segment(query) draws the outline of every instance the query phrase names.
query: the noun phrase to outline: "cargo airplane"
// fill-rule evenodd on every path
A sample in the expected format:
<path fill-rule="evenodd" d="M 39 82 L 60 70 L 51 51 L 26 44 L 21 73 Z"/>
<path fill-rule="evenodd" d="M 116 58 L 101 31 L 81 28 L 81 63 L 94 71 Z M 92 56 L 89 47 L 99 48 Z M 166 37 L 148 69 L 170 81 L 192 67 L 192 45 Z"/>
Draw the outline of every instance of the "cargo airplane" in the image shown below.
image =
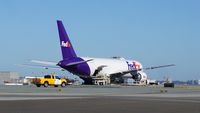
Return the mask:
<path fill-rule="evenodd" d="M 77 75 L 85 81 L 85 84 L 92 84 L 92 78 L 97 77 L 95 76 L 102 75 L 107 76 L 111 78 L 111 82 L 114 82 L 117 77 L 127 76 L 131 76 L 135 81 L 147 80 L 147 76 L 144 71 L 144 70 L 148 70 L 153 69 L 174 66 L 174 64 L 165 65 L 143 68 L 142 64 L 139 62 L 135 60 L 127 60 L 121 57 L 103 58 L 82 57 L 77 56 L 76 52 L 75 52 L 65 29 L 62 23 L 62 21 L 58 20 L 57 23 L 59 36 L 60 38 L 60 45 L 62 53 L 62 60 L 58 62 L 53 62 L 37 60 L 32 60 L 32 62 L 41 64 L 45 65 L 49 65 L 47 66 L 41 66 L 47 69 L 50 68 L 58 68 L 64 70 L 66 70 L 73 74 Z"/>

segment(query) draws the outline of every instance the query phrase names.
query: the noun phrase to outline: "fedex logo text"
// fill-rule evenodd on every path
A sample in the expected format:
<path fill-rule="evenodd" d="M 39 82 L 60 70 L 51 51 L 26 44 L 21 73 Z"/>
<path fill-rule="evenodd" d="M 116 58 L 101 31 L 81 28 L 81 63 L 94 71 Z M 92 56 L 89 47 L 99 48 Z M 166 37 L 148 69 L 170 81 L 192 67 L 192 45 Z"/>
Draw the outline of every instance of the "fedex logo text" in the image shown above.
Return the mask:
<path fill-rule="evenodd" d="M 62 41 L 61 44 L 62 47 L 71 47 L 71 45 L 69 41 L 66 42 Z"/>
<path fill-rule="evenodd" d="M 135 63 L 137 62 L 131 62 L 133 63 L 126 62 L 128 66 L 128 70 L 139 70 L 140 68 L 140 64 Z"/>

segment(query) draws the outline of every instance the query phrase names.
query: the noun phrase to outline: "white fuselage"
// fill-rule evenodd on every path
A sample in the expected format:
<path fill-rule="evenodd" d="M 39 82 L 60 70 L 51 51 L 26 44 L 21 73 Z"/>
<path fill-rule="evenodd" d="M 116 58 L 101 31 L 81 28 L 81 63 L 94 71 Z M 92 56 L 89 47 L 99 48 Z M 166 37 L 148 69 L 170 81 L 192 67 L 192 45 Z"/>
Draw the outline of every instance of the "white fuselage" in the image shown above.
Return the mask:
<path fill-rule="evenodd" d="M 101 71 L 98 73 L 100 74 L 108 76 L 111 74 L 119 72 L 123 72 L 125 71 L 138 69 L 142 69 L 142 65 L 138 61 L 128 60 L 127 60 L 123 58 L 98 58 L 84 57 L 80 57 L 85 60 L 94 59 L 91 61 L 87 62 L 87 63 L 89 66 L 91 73 L 90 71 L 90 76 L 92 76 L 95 72 L 96 69 L 101 66 L 106 66 L 104 67 L 103 67 Z"/>

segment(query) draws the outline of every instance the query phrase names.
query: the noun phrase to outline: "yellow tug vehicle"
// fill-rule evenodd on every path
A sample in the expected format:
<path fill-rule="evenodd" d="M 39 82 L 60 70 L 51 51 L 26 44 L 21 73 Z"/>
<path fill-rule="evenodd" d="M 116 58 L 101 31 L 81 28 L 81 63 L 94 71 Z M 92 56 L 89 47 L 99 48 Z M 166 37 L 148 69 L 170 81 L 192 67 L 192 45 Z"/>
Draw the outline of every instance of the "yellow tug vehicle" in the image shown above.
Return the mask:
<path fill-rule="evenodd" d="M 65 78 L 61 78 L 57 76 L 54 75 L 56 74 L 53 74 L 49 75 L 45 75 L 44 77 L 40 78 L 36 78 L 32 79 L 32 83 L 36 85 L 38 87 L 40 87 L 42 85 L 45 87 L 54 86 L 55 87 L 62 86 L 60 87 L 65 87 L 67 84 L 67 80 Z"/>

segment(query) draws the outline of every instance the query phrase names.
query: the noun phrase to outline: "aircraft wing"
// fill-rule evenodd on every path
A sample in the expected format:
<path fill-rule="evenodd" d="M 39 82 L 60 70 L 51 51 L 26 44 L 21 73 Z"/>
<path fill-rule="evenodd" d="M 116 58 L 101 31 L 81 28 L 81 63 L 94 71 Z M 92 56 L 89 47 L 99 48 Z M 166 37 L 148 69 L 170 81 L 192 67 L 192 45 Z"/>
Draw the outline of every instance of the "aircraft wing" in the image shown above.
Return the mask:
<path fill-rule="evenodd" d="M 167 65 L 155 66 L 144 68 L 144 70 L 149 70 L 153 69 L 162 68 L 166 67 L 175 66 L 175 64 L 171 64 Z"/>
<path fill-rule="evenodd" d="M 144 70 L 149 70 L 153 69 L 162 68 L 166 67 L 175 66 L 175 64 L 168 64 L 170 65 L 166 65 L 154 66 L 145 68 L 137 70 L 136 69 L 134 70 L 121 71 L 119 72 L 109 74 L 111 75 L 124 75 L 130 73 L 139 71 Z"/>

